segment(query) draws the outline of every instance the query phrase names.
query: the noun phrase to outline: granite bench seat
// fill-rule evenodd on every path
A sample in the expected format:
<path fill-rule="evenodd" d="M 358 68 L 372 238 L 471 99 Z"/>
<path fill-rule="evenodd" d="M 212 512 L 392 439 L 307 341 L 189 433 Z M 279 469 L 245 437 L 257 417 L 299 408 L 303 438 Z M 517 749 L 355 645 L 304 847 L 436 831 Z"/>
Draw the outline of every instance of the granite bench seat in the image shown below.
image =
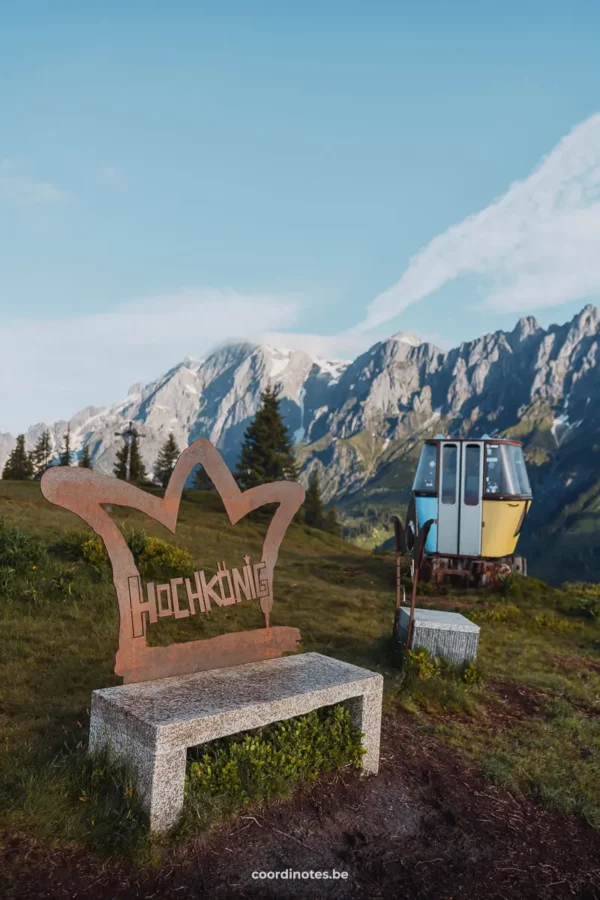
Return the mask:
<path fill-rule="evenodd" d="M 365 751 L 361 765 L 365 772 L 378 773 L 383 679 L 381 675 L 317 653 L 304 653 L 291 656 L 225 668 L 96 690 L 92 697 L 89 752 L 95 753 L 106 747 L 118 759 L 131 767 L 136 776 L 139 797 L 150 818 L 150 828 L 154 831 L 166 831 L 177 823 L 183 807 L 187 749 L 223 737 L 307 713 L 318 708 L 344 702 L 348 705 L 353 721 L 362 732 Z"/>

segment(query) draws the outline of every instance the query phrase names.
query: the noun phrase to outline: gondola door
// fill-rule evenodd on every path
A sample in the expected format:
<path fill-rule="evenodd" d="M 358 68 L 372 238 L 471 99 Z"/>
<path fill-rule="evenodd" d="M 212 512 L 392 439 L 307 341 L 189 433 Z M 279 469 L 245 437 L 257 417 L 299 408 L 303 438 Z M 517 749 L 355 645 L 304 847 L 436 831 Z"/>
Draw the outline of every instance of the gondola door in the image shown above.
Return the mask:
<path fill-rule="evenodd" d="M 481 555 L 482 535 L 482 493 L 483 471 L 483 442 L 462 442 L 461 447 L 462 454 L 460 477 L 459 528 L 458 555 L 475 557 Z"/>
<path fill-rule="evenodd" d="M 440 446 L 438 522 L 437 527 L 437 550 L 438 554 L 454 556 L 458 554 L 459 512 L 460 448 L 460 442 L 442 441 Z"/>

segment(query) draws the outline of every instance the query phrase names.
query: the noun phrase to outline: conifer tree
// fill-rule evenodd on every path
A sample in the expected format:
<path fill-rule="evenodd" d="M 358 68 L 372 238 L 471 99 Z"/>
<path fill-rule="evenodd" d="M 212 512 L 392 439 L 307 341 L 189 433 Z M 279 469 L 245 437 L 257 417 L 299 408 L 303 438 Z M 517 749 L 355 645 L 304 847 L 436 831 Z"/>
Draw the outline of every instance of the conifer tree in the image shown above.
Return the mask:
<path fill-rule="evenodd" d="M 82 454 L 78 463 L 78 467 L 88 468 L 92 468 L 89 445 L 85 445 Z"/>
<path fill-rule="evenodd" d="M 197 490 L 206 491 L 214 491 L 214 486 L 211 480 L 207 474 L 204 466 L 197 466 L 194 477 L 194 486 Z"/>
<path fill-rule="evenodd" d="M 116 453 L 116 461 L 113 470 L 113 474 L 118 478 L 122 480 L 127 480 L 127 466 L 129 450 L 128 445 L 124 444 Z"/>
<path fill-rule="evenodd" d="M 320 487 L 318 474 L 315 468 L 310 476 L 309 483 L 304 503 L 304 522 L 308 525 L 315 528 L 324 529 L 325 523 L 325 512 Z"/>
<path fill-rule="evenodd" d="M 52 451 L 50 433 L 46 428 L 42 433 L 34 449 L 30 455 L 33 468 L 33 477 L 38 480 L 50 465 L 52 460 Z"/>
<path fill-rule="evenodd" d="M 59 466 L 71 466 L 72 462 L 73 451 L 71 449 L 70 425 L 68 425 L 64 438 L 62 450 L 59 457 Z"/>
<path fill-rule="evenodd" d="M 180 453 L 179 449 L 172 432 L 171 432 L 164 444 L 159 453 L 153 470 L 154 480 L 160 484 L 163 488 L 167 487 L 170 477 Z"/>
<path fill-rule="evenodd" d="M 147 472 L 140 453 L 138 436 L 134 436 L 129 449 L 130 453 L 129 460 L 130 473 L 129 474 L 129 480 L 133 483 L 141 483 L 147 481 Z"/>
<path fill-rule="evenodd" d="M 326 532 L 334 534 L 339 537 L 341 534 L 341 525 L 337 515 L 337 512 L 334 505 L 325 511 L 325 516 L 323 528 Z"/>
<path fill-rule="evenodd" d="M 261 395 L 262 405 L 246 430 L 237 469 L 235 475 L 241 488 L 246 489 L 265 483 L 280 480 L 295 480 L 298 474 L 293 449 L 293 445 L 279 409 L 279 391 L 269 386 Z"/>
<path fill-rule="evenodd" d="M 28 454 L 25 448 L 25 434 L 17 435 L 16 445 L 7 460 L 2 473 L 2 478 L 12 480 L 28 480 L 32 478 L 34 469 L 30 454 Z"/>

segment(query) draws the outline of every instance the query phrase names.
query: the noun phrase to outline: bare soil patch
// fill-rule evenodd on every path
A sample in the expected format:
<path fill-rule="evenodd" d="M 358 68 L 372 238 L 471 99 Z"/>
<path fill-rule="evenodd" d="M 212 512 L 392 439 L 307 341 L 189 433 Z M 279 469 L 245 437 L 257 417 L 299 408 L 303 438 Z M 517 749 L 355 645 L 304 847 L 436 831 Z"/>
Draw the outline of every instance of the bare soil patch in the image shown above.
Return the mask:
<path fill-rule="evenodd" d="M 540 807 L 526 797 L 514 797 L 481 778 L 455 751 L 432 736 L 415 735 L 411 717 L 399 713 L 386 720 L 383 736 L 381 773 L 376 779 L 344 774 L 327 777 L 309 789 L 300 790 L 291 801 L 268 805 L 239 815 L 234 822 L 172 854 L 169 864 L 156 872 L 134 871 L 116 861 L 102 861 L 79 850 L 52 850 L 5 834 L 0 841 L 0 896 L 8 898 L 96 898 L 100 900 L 202 898 L 328 898 L 339 900 L 410 900 L 454 898 L 496 900 L 550 900 L 573 897 L 589 900 L 600 897 L 600 834 L 575 817 Z M 258 881 L 252 878 L 253 871 L 348 871 L 347 881 L 297 880 Z M 515 694 L 525 715 L 535 709 L 534 698 L 519 691 Z M 498 690 L 510 692 L 513 688 L 503 684 Z"/>
<path fill-rule="evenodd" d="M 505 720 L 521 720 L 528 717 L 538 715 L 542 712 L 542 706 L 548 698 L 545 694 L 527 685 L 515 682 L 500 680 L 493 680 L 486 683 L 486 688 L 493 693 L 501 700 L 503 708 L 495 707 L 496 713 L 500 713 Z"/>
<path fill-rule="evenodd" d="M 571 656 L 559 654 L 555 654 L 553 658 L 557 665 L 563 668 L 572 669 L 586 670 L 600 673 L 600 664 L 592 660 L 577 656 Z"/>

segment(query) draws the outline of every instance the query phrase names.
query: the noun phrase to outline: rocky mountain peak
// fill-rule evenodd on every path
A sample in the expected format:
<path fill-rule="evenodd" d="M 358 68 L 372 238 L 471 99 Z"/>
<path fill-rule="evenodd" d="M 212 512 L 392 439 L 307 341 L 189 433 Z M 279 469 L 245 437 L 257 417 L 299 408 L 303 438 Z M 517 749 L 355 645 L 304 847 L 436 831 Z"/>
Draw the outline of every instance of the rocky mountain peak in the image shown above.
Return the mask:
<path fill-rule="evenodd" d="M 600 310 L 592 304 L 588 304 L 571 320 L 571 325 L 579 333 L 583 336 L 597 333 L 600 325 Z"/>
<path fill-rule="evenodd" d="M 541 330 L 541 326 L 533 315 L 520 318 L 511 335 L 517 339 L 520 342 L 525 340 Z"/>
<path fill-rule="evenodd" d="M 415 347 L 425 343 L 418 336 L 411 332 L 401 330 L 391 336 L 388 340 L 405 344 Z"/>

